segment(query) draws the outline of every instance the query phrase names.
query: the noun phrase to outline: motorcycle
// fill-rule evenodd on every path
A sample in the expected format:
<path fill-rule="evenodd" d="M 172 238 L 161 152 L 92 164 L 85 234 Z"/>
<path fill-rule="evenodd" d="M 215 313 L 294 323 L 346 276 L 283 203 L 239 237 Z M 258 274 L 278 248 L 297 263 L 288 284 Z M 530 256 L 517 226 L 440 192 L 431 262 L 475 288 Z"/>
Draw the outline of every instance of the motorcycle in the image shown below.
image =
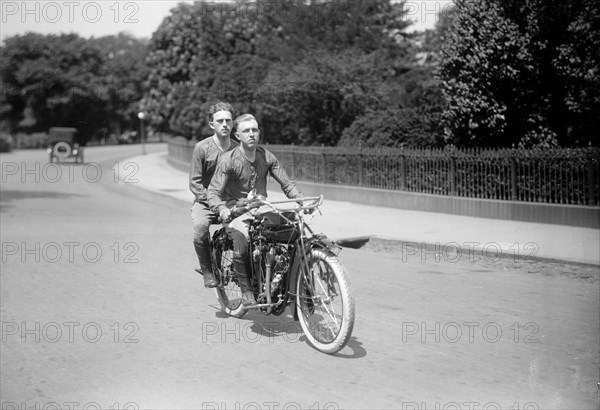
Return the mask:
<path fill-rule="evenodd" d="M 252 191 L 241 206 L 234 206 L 231 211 L 233 217 L 249 212 L 252 218 L 249 226 L 250 282 L 256 301 L 254 305 L 244 306 L 241 301 L 241 292 L 232 260 L 233 254 L 233 241 L 223 226 L 214 233 L 211 240 L 213 265 L 218 284 L 216 288 L 217 297 L 223 309 L 228 315 L 241 318 L 251 309 L 259 310 L 268 315 L 281 315 L 289 304 L 293 319 L 298 321 L 310 345 L 324 353 L 333 354 L 342 349 L 351 337 L 355 316 L 355 305 L 348 274 L 338 257 L 341 247 L 323 235 L 314 233 L 308 224 L 323 203 L 323 196 L 271 202 Z M 293 208 L 284 208 L 291 203 L 298 204 Z"/>

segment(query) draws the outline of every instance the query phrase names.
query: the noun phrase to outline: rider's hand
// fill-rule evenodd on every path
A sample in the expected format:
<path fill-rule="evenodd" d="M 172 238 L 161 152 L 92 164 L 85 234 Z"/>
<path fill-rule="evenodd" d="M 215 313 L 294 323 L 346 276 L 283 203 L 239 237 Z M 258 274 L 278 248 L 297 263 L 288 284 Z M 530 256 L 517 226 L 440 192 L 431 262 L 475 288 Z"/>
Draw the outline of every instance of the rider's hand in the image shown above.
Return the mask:
<path fill-rule="evenodd" d="M 220 211 L 219 215 L 222 222 L 226 222 L 229 221 L 231 214 L 230 210 L 227 208 L 225 208 Z"/>

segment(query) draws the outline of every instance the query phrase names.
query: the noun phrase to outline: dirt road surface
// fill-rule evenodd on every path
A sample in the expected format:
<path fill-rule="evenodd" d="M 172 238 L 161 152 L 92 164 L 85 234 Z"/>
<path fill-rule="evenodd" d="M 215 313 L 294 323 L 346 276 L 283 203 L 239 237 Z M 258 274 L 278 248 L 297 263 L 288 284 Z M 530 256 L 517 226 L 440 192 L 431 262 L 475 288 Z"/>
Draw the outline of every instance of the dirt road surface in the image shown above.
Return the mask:
<path fill-rule="evenodd" d="M 192 244 L 189 204 L 141 190 L 135 183 L 136 163 L 124 164 L 130 174 L 116 175 L 128 158 L 138 154 L 139 146 L 87 148 L 85 165 L 49 165 L 44 151 L 20 151 L 2 156 L 1 215 L 2 266 L 0 280 L 1 312 L 1 373 L 0 390 L 2 409 L 41 408 L 69 408 L 156 409 L 160 408 L 249 409 L 364 409 L 368 408 L 437 409 L 497 409 L 598 408 L 599 326 L 599 273 L 596 267 L 531 262 L 437 259 L 432 255 L 408 258 L 389 249 L 343 250 L 340 256 L 350 274 L 357 307 L 357 321 L 349 345 L 337 355 L 328 356 L 311 348 L 290 316 L 272 317 L 253 312 L 240 320 L 223 316 L 213 292 L 203 288 L 201 278 L 193 271 L 197 263 Z"/>

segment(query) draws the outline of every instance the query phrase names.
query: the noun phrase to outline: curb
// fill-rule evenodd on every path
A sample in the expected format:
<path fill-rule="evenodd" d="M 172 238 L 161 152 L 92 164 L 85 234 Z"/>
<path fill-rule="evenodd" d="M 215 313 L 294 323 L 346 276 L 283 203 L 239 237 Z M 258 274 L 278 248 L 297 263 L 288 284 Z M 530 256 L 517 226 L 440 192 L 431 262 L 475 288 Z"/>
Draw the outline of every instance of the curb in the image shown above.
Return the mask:
<path fill-rule="evenodd" d="M 537 262 L 560 264 L 566 264 L 575 266 L 599 268 L 600 264 L 583 262 L 540 256 L 534 254 L 528 255 L 519 254 L 515 255 L 515 251 L 504 249 L 499 246 L 491 250 L 485 246 L 475 246 L 467 247 L 421 241 L 414 241 L 388 238 L 374 235 L 347 238 L 333 239 L 336 243 L 344 248 L 348 248 L 360 250 L 365 246 L 369 247 L 370 244 L 381 247 L 388 247 L 398 251 L 402 255 L 412 256 L 421 254 L 421 258 L 426 257 L 432 257 L 436 260 L 447 260 L 447 256 L 451 256 L 449 262 L 456 261 L 460 259 L 463 255 L 468 255 L 470 260 L 475 256 L 491 261 L 498 260 L 511 260 L 516 263 Z"/>

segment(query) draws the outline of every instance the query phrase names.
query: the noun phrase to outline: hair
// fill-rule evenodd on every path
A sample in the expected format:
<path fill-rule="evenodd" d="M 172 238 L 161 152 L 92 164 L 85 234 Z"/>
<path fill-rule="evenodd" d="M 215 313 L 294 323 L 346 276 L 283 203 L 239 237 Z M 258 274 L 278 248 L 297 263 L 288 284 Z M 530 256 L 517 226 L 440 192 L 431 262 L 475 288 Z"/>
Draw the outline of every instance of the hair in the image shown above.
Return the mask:
<path fill-rule="evenodd" d="M 239 116 L 234 120 L 234 128 L 237 129 L 239 124 L 242 122 L 252 120 L 256 121 L 256 118 L 251 114 L 246 113 Z"/>
<path fill-rule="evenodd" d="M 233 118 L 234 116 L 234 111 L 232 105 L 226 102 L 224 102 L 220 101 L 210 106 L 208 113 L 209 115 L 209 122 L 214 120 L 214 114 L 219 111 L 229 111 L 231 114 Z"/>

